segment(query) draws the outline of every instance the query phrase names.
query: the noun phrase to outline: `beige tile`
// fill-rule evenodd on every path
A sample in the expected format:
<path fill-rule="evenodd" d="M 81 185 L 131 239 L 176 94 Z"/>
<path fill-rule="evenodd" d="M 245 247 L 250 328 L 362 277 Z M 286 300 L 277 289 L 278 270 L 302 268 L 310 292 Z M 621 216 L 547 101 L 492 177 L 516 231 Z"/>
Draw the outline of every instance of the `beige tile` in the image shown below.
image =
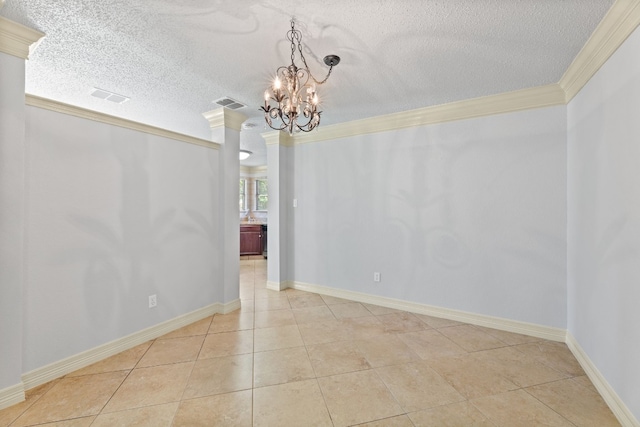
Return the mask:
<path fill-rule="evenodd" d="M 321 322 L 329 320 L 335 320 L 333 313 L 326 305 L 321 306 L 305 308 L 292 310 L 295 319 L 298 324 L 314 322 Z"/>
<path fill-rule="evenodd" d="M 382 338 L 378 339 L 358 340 L 354 342 L 367 361 L 373 367 L 378 367 L 416 361 L 420 359 L 404 342 L 394 335 L 387 335 Z"/>
<path fill-rule="evenodd" d="M 16 420 L 12 426 L 24 426 L 64 420 L 98 414 L 114 393 L 126 378 L 127 371 L 119 371 L 106 373 L 76 377 L 64 378 L 57 382 L 41 397 Z"/>
<path fill-rule="evenodd" d="M 465 400 L 463 396 L 459 393 L 444 379 L 438 374 L 424 361 L 377 368 L 376 371 L 398 402 L 407 413 Z"/>
<path fill-rule="evenodd" d="M 355 344 L 351 341 L 341 341 L 309 346 L 307 348 L 312 366 L 315 372 L 318 377 L 327 376 L 357 371 L 370 369 L 371 366 Z"/>
<path fill-rule="evenodd" d="M 256 352 L 303 346 L 304 345 L 297 325 L 290 325 L 288 326 L 283 326 L 270 328 L 256 329 L 254 332 L 254 351 Z"/>
<path fill-rule="evenodd" d="M 327 321 L 305 323 L 298 324 L 299 331 L 306 345 L 310 345 L 347 340 L 351 339 L 351 333 L 340 320 L 329 320 Z"/>
<path fill-rule="evenodd" d="M 401 313 L 402 311 L 396 309 L 370 304 L 362 303 L 363 306 L 369 310 L 372 314 L 377 315 L 381 315 L 393 313 Z"/>
<path fill-rule="evenodd" d="M 316 380 L 312 379 L 254 389 L 253 422 L 253 427 L 270 426 L 323 426 L 332 427 L 333 425 L 319 387 Z"/>
<path fill-rule="evenodd" d="M 96 418 L 96 416 L 90 416 L 88 417 L 76 418 L 67 420 L 50 423 L 38 424 L 38 427 L 88 427 L 92 425 L 92 423 Z"/>
<path fill-rule="evenodd" d="M 427 330 L 396 335 L 415 352 L 421 359 L 428 359 L 454 355 L 465 354 L 466 351 L 448 338 L 443 335 L 436 329 L 431 329 Z"/>
<path fill-rule="evenodd" d="M 279 297 L 258 298 L 258 295 L 256 295 L 256 299 L 254 301 L 254 306 L 255 312 L 263 311 L 276 310 L 291 309 L 288 298 L 283 294 Z"/>
<path fill-rule="evenodd" d="M 526 391 L 567 419 L 578 426 L 591 427 L 619 426 L 620 425 L 616 418 L 602 398 L 595 389 L 589 386 L 584 387 L 582 381 L 576 381 L 569 379 L 536 386 L 526 389 Z"/>
<path fill-rule="evenodd" d="M 214 316 L 210 316 L 205 318 L 178 329 L 162 336 L 161 339 L 175 338 L 192 336 L 203 335 L 207 334 L 211 323 Z"/>
<path fill-rule="evenodd" d="M 318 382 L 323 393 L 328 408 L 335 426 L 339 427 L 368 422 L 403 414 L 404 412 L 380 378 L 373 370 L 368 370 L 318 378 Z"/>
<path fill-rule="evenodd" d="M 369 422 L 357 425 L 353 427 L 415 427 L 407 415 L 401 415 L 401 416 L 397 416 Z"/>
<path fill-rule="evenodd" d="M 149 406 L 122 411 L 102 414 L 97 417 L 91 427 L 97 427 L 129 426 L 144 427 L 154 427 L 171 426 L 172 421 L 180 402 L 174 402 L 161 405 Z"/>
<path fill-rule="evenodd" d="M 462 355 L 445 357 L 434 359 L 428 359 L 426 362 L 460 393 L 468 399 L 501 393 L 519 388 L 519 386 L 503 376 L 498 374 L 482 365 L 473 353 Z"/>
<path fill-rule="evenodd" d="M 212 426 L 221 427 L 252 427 L 252 390 L 242 391 L 211 396 L 182 401 L 173 421 L 172 427 L 208 427 Z"/>
<path fill-rule="evenodd" d="M 568 427 L 573 425 L 557 413 L 523 390 L 518 390 L 480 398 L 472 400 L 471 403 L 477 408 L 491 421 L 498 426 L 503 427 L 526 427 L 544 425 L 542 426 Z"/>
<path fill-rule="evenodd" d="M 387 335 L 384 324 L 375 316 L 367 316 L 363 317 L 345 318 L 340 320 L 345 330 L 349 332 L 350 336 L 354 339 L 359 339 L 363 340 L 368 339 L 383 339 L 382 336 Z"/>
<path fill-rule="evenodd" d="M 157 339 L 151 346 L 139 362 L 136 367 L 145 367 L 190 361 L 196 360 L 206 336 L 201 335 L 199 336 L 192 336 L 180 338 L 164 339 Z"/>
<path fill-rule="evenodd" d="M 0 426 L 7 426 L 16 419 L 30 407 L 48 391 L 60 380 L 58 379 L 54 380 L 36 387 L 25 392 L 25 401 L 16 404 L 4 409 L 0 410 Z"/>
<path fill-rule="evenodd" d="M 408 414 L 415 427 L 494 427 L 494 424 L 487 419 L 480 411 L 467 401 L 450 404 Z"/>
<path fill-rule="evenodd" d="M 309 295 L 310 294 L 309 292 L 296 289 L 292 288 L 286 288 L 284 291 L 288 297 L 299 296 Z"/>
<path fill-rule="evenodd" d="M 569 376 L 581 376 L 585 374 L 580 365 L 566 345 L 567 344 L 548 341 L 540 341 L 540 342 L 515 346 L 514 348 L 534 358 L 540 362 L 561 372 Z"/>
<path fill-rule="evenodd" d="M 484 327 L 478 326 L 474 326 L 478 329 L 498 339 L 511 346 L 516 345 L 537 342 L 543 340 L 540 338 L 526 335 Z"/>
<path fill-rule="evenodd" d="M 464 325 L 464 323 L 452 320 L 427 315 L 419 314 L 415 314 L 416 318 L 417 317 L 431 328 L 437 328 L 435 329 L 446 327 Z"/>
<path fill-rule="evenodd" d="M 340 298 L 326 295 L 321 295 L 321 297 L 325 303 L 325 304 L 330 305 L 340 304 L 347 303 L 351 303 L 352 301 L 345 299 Z"/>
<path fill-rule="evenodd" d="M 243 309 L 224 315 L 215 315 L 210 326 L 208 333 L 230 332 L 234 331 L 254 329 L 254 313 L 252 312 L 240 311 Z"/>
<path fill-rule="evenodd" d="M 308 379 L 315 378 L 315 374 L 311 364 L 305 347 L 296 347 L 263 352 L 254 353 L 254 387 L 260 387 Z"/>
<path fill-rule="evenodd" d="M 443 334 L 468 352 L 472 352 L 502 347 L 506 347 L 506 344 L 498 339 L 486 333 L 471 325 L 461 325 L 444 328 L 440 328 L 439 332 Z"/>
<path fill-rule="evenodd" d="M 176 364 L 163 365 L 145 368 L 138 368 L 133 370 L 111 399 L 104 409 L 102 413 L 114 412 L 129 409 L 178 401 L 181 397 L 195 362 L 185 362 Z"/>
<path fill-rule="evenodd" d="M 521 387 L 526 387 L 566 378 L 566 375 L 547 366 L 539 362 L 533 358 L 510 347 L 505 347 L 501 348 L 479 352 L 474 354 L 475 359 L 480 361 L 484 368 L 506 378 Z"/>
<path fill-rule="evenodd" d="M 241 330 L 243 331 L 225 332 L 207 335 L 202 346 L 198 359 L 204 359 L 217 357 L 251 353 L 253 350 L 253 330 Z"/>
<path fill-rule="evenodd" d="M 337 319 L 347 318 L 368 316 L 372 316 L 371 312 L 368 311 L 362 304 L 355 302 L 349 302 L 347 303 L 330 305 L 329 307 Z"/>
<path fill-rule="evenodd" d="M 153 340 L 147 342 L 107 358 L 71 373 L 66 376 L 68 377 L 86 375 L 100 373 L 111 372 L 123 370 L 129 370 L 133 369 L 152 344 Z"/>
<path fill-rule="evenodd" d="M 283 310 L 275 310 L 256 312 L 255 315 L 255 329 L 261 328 L 274 327 L 278 326 L 295 325 L 296 323 L 292 310 L 287 309 Z"/>
<path fill-rule="evenodd" d="M 221 357 L 210 359 L 198 360 L 195 364 L 182 398 L 187 399 L 244 390 L 251 389 L 253 376 L 253 354 L 238 355 Z"/>
<path fill-rule="evenodd" d="M 326 306 L 324 301 L 319 294 L 294 295 L 289 295 L 289 301 L 292 308 L 296 309 L 314 307 L 322 306 Z"/>
<path fill-rule="evenodd" d="M 401 312 L 381 315 L 377 317 L 385 327 L 385 331 L 389 333 L 404 333 L 423 330 L 427 329 L 427 325 L 411 313 Z"/>

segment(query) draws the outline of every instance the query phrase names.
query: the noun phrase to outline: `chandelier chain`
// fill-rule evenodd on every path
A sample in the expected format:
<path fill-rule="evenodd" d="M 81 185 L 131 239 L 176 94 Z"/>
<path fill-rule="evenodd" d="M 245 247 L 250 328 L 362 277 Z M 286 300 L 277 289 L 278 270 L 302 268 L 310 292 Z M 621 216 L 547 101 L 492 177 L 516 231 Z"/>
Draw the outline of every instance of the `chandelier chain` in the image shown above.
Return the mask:
<path fill-rule="evenodd" d="M 311 78 L 315 83 L 319 85 L 323 84 L 327 81 L 330 76 L 332 71 L 333 65 L 330 66 L 327 76 L 321 81 L 318 81 L 312 74 L 302 50 L 302 33 L 298 30 L 295 29 L 295 21 L 293 18 L 291 21 L 291 38 L 290 36 L 291 44 L 291 61 L 294 65 L 295 53 L 295 46 L 297 43 L 298 50 L 302 61 L 304 65 L 306 70 Z"/>

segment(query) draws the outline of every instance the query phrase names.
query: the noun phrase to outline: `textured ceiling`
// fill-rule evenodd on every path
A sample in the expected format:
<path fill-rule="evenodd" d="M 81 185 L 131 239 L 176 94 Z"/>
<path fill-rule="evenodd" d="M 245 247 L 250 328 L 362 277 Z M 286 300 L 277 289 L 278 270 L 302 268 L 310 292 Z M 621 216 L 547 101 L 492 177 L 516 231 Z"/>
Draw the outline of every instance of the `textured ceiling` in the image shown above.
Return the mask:
<path fill-rule="evenodd" d="M 256 127 L 242 133 L 242 146 L 257 153 L 242 164 L 253 165 L 265 164 L 264 143 L 258 135 L 265 130 L 259 110 L 263 92 L 278 66 L 290 64 L 290 46 L 285 36 L 294 15 L 306 46 L 305 55 L 315 77 L 323 78 L 327 70 L 321 59 L 328 54 L 338 54 L 342 59 L 327 83 L 319 88 L 323 113 L 321 126 L 558 82 L 614 0 L 309 0 L 305 1 L 279 0 L 7 0 L 0 15 L 43 32 L 47 35 L 27 63 L 27 93 L 52 99 L 198 137 L 209 139 L 209 128 L 201 113 L 219 107 L 211 102 L 227 95 L 249 106 L 240 110 Z M 124 104 L 114 104 L 89 96 L 94 86 L 132 98 Z"/>

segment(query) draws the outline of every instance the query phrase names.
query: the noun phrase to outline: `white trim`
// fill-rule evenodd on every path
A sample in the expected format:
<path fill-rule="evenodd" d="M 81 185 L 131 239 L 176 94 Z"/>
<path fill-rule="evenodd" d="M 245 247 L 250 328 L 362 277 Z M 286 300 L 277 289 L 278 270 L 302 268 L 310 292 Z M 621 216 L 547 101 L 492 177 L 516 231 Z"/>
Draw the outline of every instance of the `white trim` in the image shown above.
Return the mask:
<path fill-rule="evenodd" d="M 281 131 L 270 131 L 259 134 L 263 137 L 267 146 L 272 145 L 280 145 L 290 147 L 294 145 L 295 141 L 294 137 L 291 137 L 288 133 Z"/>
<path fill-rule="evenodd" d="M 593 76 L 609 58 L 624 42 L 640 23 L 640 0 L 616 0 L 577 56 L 561 78 L 559 84 L 566 93 L 566 102 L 571 101 L 581 89 Z"/>
<path fill-rule="evenodd" d="M 277 282 L 267 281 L 266 285 L 266 289 L 277 291 L 282 291 L 290 287 L 292 287 L 290 282 Z"/>
<path fill-rule="evenodd" d="M 247 118 L 241 113 L 222 107 L 220 108 L 203 113 L 203 115 L 210 125 L 211 130 L 221 127 L 229 128 L 240 132 L 242 124 Z"/>
<path fill-rule="evenodd" d="M 364 303 L 377 305 L 390 308 L 452 320 L 535 337 L 561 342 L 565 342 L 566 331 L 563 329 L 529 323 L 502 318 L 456 310 L 379 296 L 299 282 L 290 282 L 287 287 Z"/>
<path fill-rule="evenodd" d="M 33 52 L 45 34 L 41 32 L 17 23 L 4 17 L 0 16 L 0 52 L 4 53 L 24 59 L 28 59 L 29 55 Z"/>
<path fill-rule="evenodd" d="M 116 126 L 167 138 L 213 149 L 219 149 L 220 144 L 202 139 L 182 134 L 110 115 L 60 102 L 49 99 L 27 94 L 25 98 L 26 105 L 41 108 L 73 116 L 98 122 Z"/>
<path fill-rule="evenodd" d="M 322 127 L 310 133 L 296 134 L 293 138 L 295 144 L 323 141 L 406 128 L 488 116 L 525 110 L 565 104 L 565 93 L 557 83 L 548 85 L 466 100 L 412 110 Z M 262 134 L 268 144 L 276 139 L 270 133 Z"/>
<path fill-rule="evenodd" d="M 640 426 L 639 422 L 620 398 L 585 352 L 578 343 L 571 333 L 567 331 L 566 336 L 566 343 L 569 348 L 584 370 L 587 375 L 623 427 L 636 427 Z"/>
<path fill-rule="evenodd" d="M 22 382 L 20 383 L 0 390 L 0 410 L 21 402 L 25 401 L 25 392 L 24 385 Z"/>
<path fill-rule="evenodd" d="M 150 327 L 99 346 L 36 369 L 22 375 L 22 381 L 26 390 L 27 390 L 55 379 L 126 350 L 212 315 L 220 313 L 224 314 L 239 308 L 241 300 L 235 300 L 225 304 L 215 303 Z"/>

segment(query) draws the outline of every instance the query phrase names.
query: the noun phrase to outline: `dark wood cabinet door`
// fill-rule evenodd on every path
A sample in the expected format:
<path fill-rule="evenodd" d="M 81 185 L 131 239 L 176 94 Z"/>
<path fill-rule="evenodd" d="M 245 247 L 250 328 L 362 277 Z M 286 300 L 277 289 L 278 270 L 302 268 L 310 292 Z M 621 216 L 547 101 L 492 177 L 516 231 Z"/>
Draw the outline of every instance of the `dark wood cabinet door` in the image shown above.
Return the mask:
<path fill-rule="evenodd" d="M 261 225 L 242 225 L 240 229 L 240 255 L 261 255 L 263 250 L 262 235 L 262 229 Z"/>

